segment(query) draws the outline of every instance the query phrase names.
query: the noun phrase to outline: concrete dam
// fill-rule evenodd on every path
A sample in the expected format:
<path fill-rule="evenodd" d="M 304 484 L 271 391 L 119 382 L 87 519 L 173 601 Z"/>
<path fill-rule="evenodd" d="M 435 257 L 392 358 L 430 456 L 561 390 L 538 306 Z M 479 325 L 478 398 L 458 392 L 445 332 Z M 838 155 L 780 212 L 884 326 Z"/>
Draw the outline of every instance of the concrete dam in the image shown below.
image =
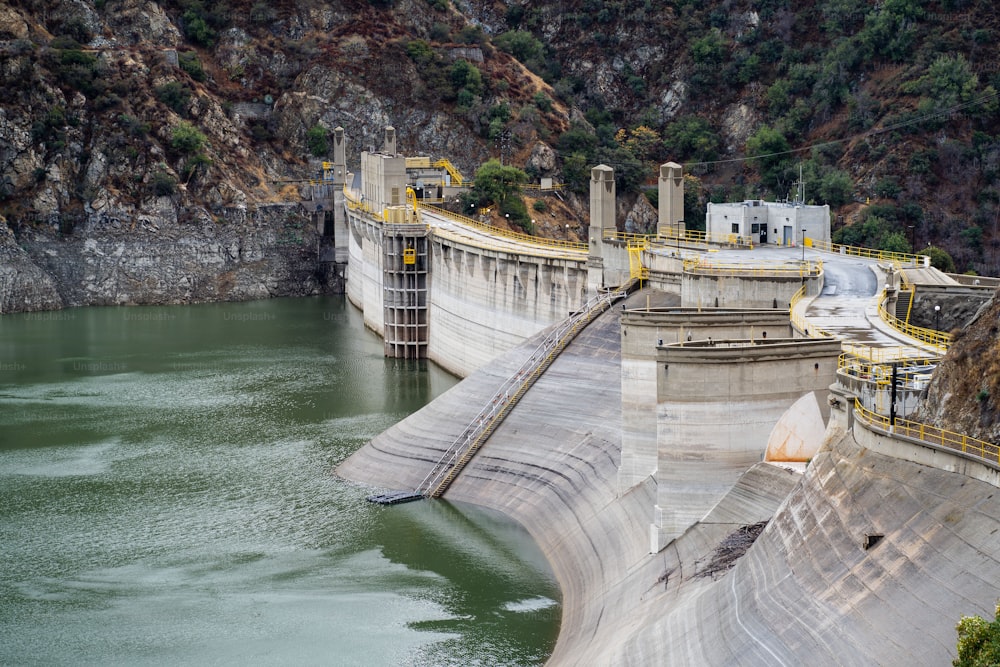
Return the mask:
<path fill-rule="evenodd" d="M 932 363 L 941 341 L 933 336 L 905 335 L 876 314 L 888 296 L 900 295 L 899 263 L 819 251 L 816 246 L 737 249 L 731 239 L 718 246 L 680 230 L 667 245 L 605 238 L 600 189 L 614 196 L 606 171 L 595 170 L 591 184 L 591 249 L 537 250 L 528 243 L 483 239 L 459 220 L 427 222 L 401 203 L 402 214 L 368 209 L 345 194 L 343 214 L 349 291 L 376 332 L 398 317 L 384 301 L 397 268 L 385 259 L 412 248 L 424 273 L 420 316 L 407 321 L 428 326 L 386 354 L 420 343 L 421 353 L 466 377 L 453 389 L 375 438 L 338 467 L 340 477 L 383 489 L 416 489 L 496 392 L 515 375 L 559 321 L 595 291 L 639 277 L 644 287 L 598 316 L 566 345 L 450 483 L 445 498 L 497 509 L 526 527 L 547 558 L 563 593 L 563 619 L 550 664 L 833 665 L 947 664 L 955 656 L 955 625 L 962 614 L 991 615 L 1000 593 L 1000 460 L 987 442 L 974 455 L 925 438 L 904 419 L 921 386 L 917 373 L 890 396 L 882 376 L 886 354 L 902 365 Z M 396 245 L 387 252 L 379 243 L 388 236 Z"/>

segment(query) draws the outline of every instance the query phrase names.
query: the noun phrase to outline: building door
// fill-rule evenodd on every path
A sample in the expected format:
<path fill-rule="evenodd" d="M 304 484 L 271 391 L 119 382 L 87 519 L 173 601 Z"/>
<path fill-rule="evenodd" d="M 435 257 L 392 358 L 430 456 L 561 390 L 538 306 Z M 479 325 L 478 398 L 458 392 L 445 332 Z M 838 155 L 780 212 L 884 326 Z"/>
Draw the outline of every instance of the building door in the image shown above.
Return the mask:
<path fill-rule="evenodd" d="M 793 226 L 783 226 L 783 245 L 787 246 L 791 246 L 794 240 L 793 230 Z"/>

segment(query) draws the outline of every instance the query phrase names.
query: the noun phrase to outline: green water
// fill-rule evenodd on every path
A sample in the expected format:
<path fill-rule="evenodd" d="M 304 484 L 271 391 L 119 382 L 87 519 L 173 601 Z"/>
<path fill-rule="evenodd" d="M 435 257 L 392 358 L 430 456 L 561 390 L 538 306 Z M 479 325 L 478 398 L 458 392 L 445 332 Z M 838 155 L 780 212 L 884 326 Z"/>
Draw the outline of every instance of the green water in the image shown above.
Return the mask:
<path fill-rule="evenodd" d="M 359 446 L 454 384 L 456 380 L 432 365 L 383 359 L 381 340 L 364 329 L 360 315 L 340 297 L 172 307 L 92 308 L 0 317 L 0 665 L 529 665 L 543 663 L 554 643 L 559 621 L 558 591 L 543 560 L 523 531 L 500 517 L 466 505 L 427 501 L 386 508 L 363 502 L 369 490 L 335 479 L 332 469 Z"/>

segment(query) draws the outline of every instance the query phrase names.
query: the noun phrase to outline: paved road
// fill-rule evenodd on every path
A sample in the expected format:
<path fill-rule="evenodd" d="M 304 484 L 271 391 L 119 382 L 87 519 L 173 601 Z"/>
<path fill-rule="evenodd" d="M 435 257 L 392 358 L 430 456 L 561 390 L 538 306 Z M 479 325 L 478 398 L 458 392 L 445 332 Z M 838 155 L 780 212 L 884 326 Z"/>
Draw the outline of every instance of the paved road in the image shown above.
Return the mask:
<path fill-rule="evenodd" d="M 878 269 L 876 260 L 816 251 L 808 248 L 769 247 L 746 250 L 723 250 L 712 254 L 712 261 L 754 264 L 771 263 L 793 263 L 803 260 L 822 260 L 824 271 L 824 287 L 821 293 L 805 305 L 804 319 L 811 324 L 840 338 L 845 342 L 881 348 L 900 348 L 902 356 L 938 356 L 937 352 L 892 329 L 879 318 L 877 298 L 884 283 L 884 277 Z"/>

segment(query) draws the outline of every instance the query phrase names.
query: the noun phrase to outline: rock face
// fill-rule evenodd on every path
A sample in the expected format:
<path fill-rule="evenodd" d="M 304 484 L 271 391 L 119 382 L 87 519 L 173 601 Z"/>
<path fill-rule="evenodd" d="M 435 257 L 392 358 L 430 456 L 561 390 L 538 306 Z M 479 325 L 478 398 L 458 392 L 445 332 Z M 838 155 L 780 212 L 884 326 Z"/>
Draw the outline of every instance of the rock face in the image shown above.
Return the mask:
<path fill-rule="evenodd" d="M 0 218 L 0 313 L 59 309 L 64 305 L 52 277 L 34 263 L 30 256 L 17 244 L 13 234 L 6 225 L 6 221 Z"/>
<path fill-rule="evenodd" d="M 296 206 L 277 205 L 258 208 L 253 213 L 231 212 L 240 222 L 225 219 L 178 225 L 160 224 L 151 219 L 131 221 L 97 215 L 75 234 L 61 238 L 38 228 L 24 230 L 16 241 L 10 231 L 0 239 L 0 312 L 25 311 L 89 305 L 171 304 L 226 300 L 245 300 L 284 296 L 303 296 L 343 290 L 343 285 L 327 275 L 316 259 L 317 235 L 308 218 Z"/>
<path fill-rule="evenodd" d="M 992 443 L 1000 443 L 1000 333 L 1000 299 L 995 297 L 982 307 L 969 325 L 957 333 L 946 357 L 936 369 L 928 390 L 927 399 L 915 419 Z"/>

